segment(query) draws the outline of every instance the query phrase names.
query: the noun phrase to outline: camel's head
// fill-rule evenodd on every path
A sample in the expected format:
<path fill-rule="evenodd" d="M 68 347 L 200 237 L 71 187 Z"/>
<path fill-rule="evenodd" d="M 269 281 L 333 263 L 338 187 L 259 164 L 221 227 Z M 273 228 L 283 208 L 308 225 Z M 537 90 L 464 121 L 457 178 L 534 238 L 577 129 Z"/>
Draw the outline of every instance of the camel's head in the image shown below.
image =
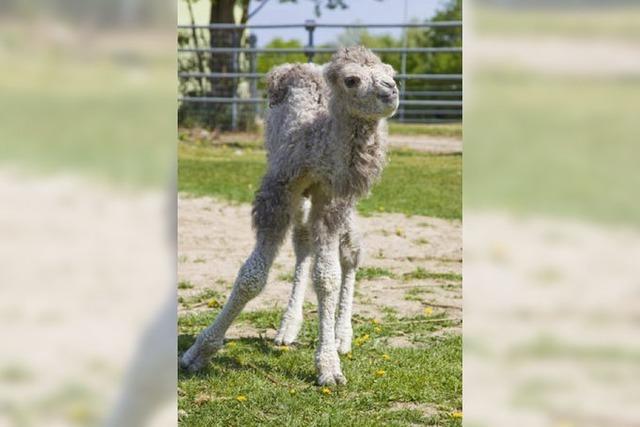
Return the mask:
<path fill-rule="evenodd" d="M 398 89 L 394 79 L 395 70 L 388 64 L 384 64 L 374 53 L 362 46 L 340 48 L 332 57 L 330 62 L 326 65 L 324 73 L 336 100 L 346 108 L 348 113 L 364 118 L 379 119 L 392 116 L 398 108 L 399 102 Z"/>

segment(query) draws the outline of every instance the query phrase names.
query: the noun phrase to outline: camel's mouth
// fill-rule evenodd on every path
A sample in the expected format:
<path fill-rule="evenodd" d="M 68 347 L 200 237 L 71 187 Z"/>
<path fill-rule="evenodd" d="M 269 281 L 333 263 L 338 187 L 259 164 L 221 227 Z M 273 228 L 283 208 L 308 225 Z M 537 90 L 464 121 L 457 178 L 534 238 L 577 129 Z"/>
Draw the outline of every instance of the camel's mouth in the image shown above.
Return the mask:
<path fill-rule="evenodd" d="M 392 93 L 382 94 L 378 95 L 378 98 L 382 105 L 384 112 L 384 117 L 389 117 L 393 115 L 397 109 L 399 105 L 399 98 L 397 92 L 390 92 Z"/>
<path fill-rule="evenodd" d="M 391 103 L 395 103 L 395 102 L 397 98 L 397 94 L 395 93 L 389 93 L 387 94 L 379 94 L 378 97 L 383 102 L 391 104 Z"/>

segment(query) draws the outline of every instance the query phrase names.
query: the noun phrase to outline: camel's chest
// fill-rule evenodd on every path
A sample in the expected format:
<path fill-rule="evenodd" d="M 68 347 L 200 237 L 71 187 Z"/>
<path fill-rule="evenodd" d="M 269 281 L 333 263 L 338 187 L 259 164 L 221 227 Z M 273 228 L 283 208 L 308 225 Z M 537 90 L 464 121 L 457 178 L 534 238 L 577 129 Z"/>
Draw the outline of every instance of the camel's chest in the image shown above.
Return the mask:
<path fill-rule="evenodd" d="M 344 157 L 340 161 L 341 167 L 336 170 L 333 174 L 334 188 L 340 195 L 360 197 L 365 196 L 380 176 L 385 162 L 385 153 L 376 145 L 363 145 L 354 147 L 345 153 Z"/>

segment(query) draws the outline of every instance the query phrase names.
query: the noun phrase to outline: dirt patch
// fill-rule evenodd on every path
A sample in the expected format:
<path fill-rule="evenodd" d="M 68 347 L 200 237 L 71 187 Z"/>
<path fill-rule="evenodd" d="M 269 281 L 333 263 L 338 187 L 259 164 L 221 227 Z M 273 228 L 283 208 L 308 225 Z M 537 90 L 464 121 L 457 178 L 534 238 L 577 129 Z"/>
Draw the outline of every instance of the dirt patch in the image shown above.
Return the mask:
<path fill-rule="evenodd" d="M 389 141 L 392 148 L 409 149 L 416 151 L 427 152 L 437 154 L 457 154 L 462 153 L 462 139 L 442 137 L 437 137 L 421 135 L 399 135 L 395 134 L 389 136 Z"/>
<path fill-rule="evenodd" d="M 390 272 L 394 277 L 374 277 L 360 280 L 356 287 L 354 313 L 362 316 L 380 318 L 390 309 L 400 316 L 410 316 L 423 313 L 425 309 L 438 313 L 446 312 L 447 317 L 462 317 L 461 284 L 458 279 L 427 278 L 405 279 L 404 275 L 419 270 L 430 273 L 460 275 L 462 271 L 462 247 L 461 222 L 418 216 L 408 217 L 402 214 L 381 214 L 359 219 L 358 224 L 363 236 L 365 248 L 363 267 L 376 267 Z M 253 247 L 254 237 L 251 227 L 250 205 L 225 203 L 211 198 L 192 198 L 181 194 L 178 204 L 179 238 L 178 257 L 179 281 L 187 282 L 194 287 L 178 290 L 185 299 L 200 294 L 207 289 L 217 291 L 224 299 L 228 295 L 238 270 Z M 290 279 L 294 264 L 294 252 L 288 238 L 271 271 L 268 285 L 262 294 L 248 304 L 247 310 L 282 308 L 286 306 L 291 288 Z M 306 300 L 314 304 L 317 300 L 310 285 L 306 295 Z M 188 310 L 204 310 L 206 304 Z M 233 330 L 237 334 L 242 334 L 244 330 Z M 180 310 L 183 314 L 187 309 L 181 306 Z"/>
<path fill-rule="evenodd" d="M 394 402 L 391 407 L 395 410 L 415 410 L 420 412 L 427 417 L 431 417 L 437 415 L 439 412 L 438 408 L 428 404 L 411 402 Z"/>
<path fill-rule="evenodd" d="M 416 151 L 438 154 L 457 154 L 462 153 L 462 139 L 445 137 L 437 137 L 426 135 L 413 135 L 389 134 L 389 143 L 392 148 L 401 149 L 410 149 Z M 200 141 L 212 145 L 210 146 L 240 144 L 257 148 L 263 148 L 263 134 L 259 132 L 221 132 L 217 130 L 197 129 L 180 129 L 181 139 L 187 141 Z"/>

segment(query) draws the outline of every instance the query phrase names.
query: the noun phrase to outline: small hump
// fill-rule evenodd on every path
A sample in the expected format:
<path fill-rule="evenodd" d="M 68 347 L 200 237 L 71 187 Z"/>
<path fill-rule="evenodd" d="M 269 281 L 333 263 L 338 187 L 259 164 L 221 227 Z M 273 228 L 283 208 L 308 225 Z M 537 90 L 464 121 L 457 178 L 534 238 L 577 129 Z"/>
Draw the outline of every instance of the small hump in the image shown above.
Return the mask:
<path fill-rule="evenodd" d="M 286 98 L 290 88 L 307 88 L 311 92 L 320 96 L 324 92 L 323 88 L 325 84 L 323 79 L 321 67 L 314 64 L 284 64 L 274 68 L 267 74 L 266 78 L 269 102 L 269 106 L 274 106 L 282 103 Z"/>

